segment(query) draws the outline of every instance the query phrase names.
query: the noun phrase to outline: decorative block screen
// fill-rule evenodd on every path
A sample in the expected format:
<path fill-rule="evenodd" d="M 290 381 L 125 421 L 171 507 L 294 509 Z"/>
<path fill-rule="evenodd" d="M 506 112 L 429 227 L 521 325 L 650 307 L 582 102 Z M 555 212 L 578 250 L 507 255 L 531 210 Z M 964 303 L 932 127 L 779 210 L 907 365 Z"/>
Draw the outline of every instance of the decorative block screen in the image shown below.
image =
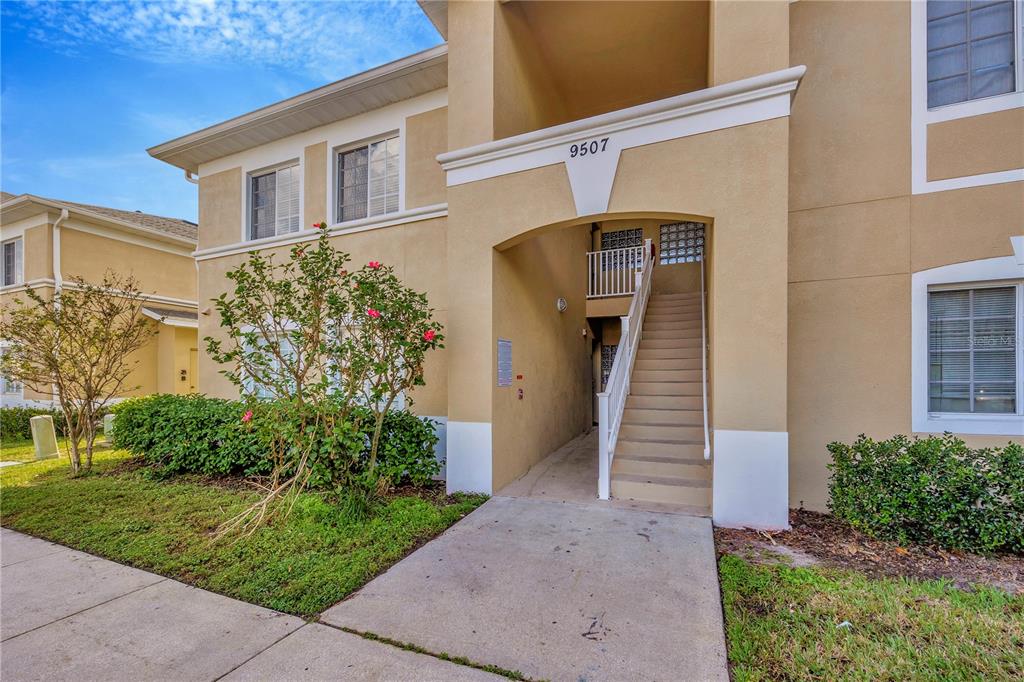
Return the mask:
<path fill-rule="evenodd" d="M 670 264 L 702 261 L 704 244 L 705 227 L 703 223 L 686 221 L 678 223 L 660 225 L 659 264 Z"/>
<path fill-rule="evenodd" d="M 602 344 L 601 349 L 601 373 L 602 377 L 601 386 L 601 390 L 603 391 L 609 377 L 617 350 L 618 345 Z"/>

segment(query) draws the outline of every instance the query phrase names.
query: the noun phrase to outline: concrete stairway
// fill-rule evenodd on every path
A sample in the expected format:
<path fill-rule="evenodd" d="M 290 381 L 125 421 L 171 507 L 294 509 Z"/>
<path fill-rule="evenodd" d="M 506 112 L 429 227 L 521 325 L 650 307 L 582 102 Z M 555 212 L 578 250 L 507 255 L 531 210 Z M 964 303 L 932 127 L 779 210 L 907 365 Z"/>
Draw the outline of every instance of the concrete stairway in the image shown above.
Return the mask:
<path fill-rule="evenodd" d="M 699 293 L 651 295 L 646 313 L 612 466 L 611 491 L 613 497 L 688 506 L 699 512 L 709 513 L 711 503 L 711 466 L 704 458 L 701 326 L 701 302 Z"/>

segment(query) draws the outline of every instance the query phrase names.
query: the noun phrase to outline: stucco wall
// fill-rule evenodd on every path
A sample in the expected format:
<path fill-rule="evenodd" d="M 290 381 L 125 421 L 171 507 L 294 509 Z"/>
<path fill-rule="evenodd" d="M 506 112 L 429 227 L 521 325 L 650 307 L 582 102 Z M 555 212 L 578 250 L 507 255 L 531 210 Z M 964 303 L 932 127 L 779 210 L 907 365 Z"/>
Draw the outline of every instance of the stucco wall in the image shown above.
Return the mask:
<path fill-rule="evenodd" d="M 199 250 L 236 243 L 241 239 L 242 203 L 242 179 L 241 168 L 233 168 L 200 177 L 199 186 L 198 219 L 199 217 L 198 246 Z"/>
<path fill-rule="evenodd" d="M 827 500 L 827 442 L 851 440 L 861 432 L 877 439 L 911 431 L 911 276 L 913 272 L 958 262 L 1011 254 L 1009 238 L 1024 224 L 1024 182 L 911 195 L 910 3 L 802 2 L 791 5 L 791 63 L 809 66 L 791 115 L 789 261 L 789 407 L 791 504 L 824 510 Z M 992 118 L 964 119 L 930 127 L 928 137 L 928 174 L 979 170 L 978 154 L 993 163 L 1012 164 L 1019 148 L 992 153 L 991 135 L 1015 140 L 1005 121 L 1019 121 L 1019 111 Z M 1009 437 L 970 436 L 965 439 L 975 445 L 1005 444 Z"/>
<path fill-rule="evenodd" d="M 1024 168 L 1024 107 L 965 118 L 951 120 L 927 126 L 927 176 L 929 180 L 943 179 L 1015 169 Z"/>
<path fill-rule="evenodd" d="M 512 341 L 513 379 L 511 387 L 497 387 L 495 358 L 492 376 L 494 417 L 493 438 L 496 445 L 500 443 L 502 456 L 494 461 L 493 486 L 496 491 L 573 437 L 589 428 L 592 418 L 591 338 L 581 333 L 586 329 L 585 306 L 586 269 L 581 259 L 564 257 L 586 248 L 589 241 L 589 225 L 581 225 L 538 236 L 505 251 L 494 251 L 493 292 L 493 327 L 495 337 Z M 567 309 L 560 313 L 555 302 L 560 296 L 567 300 Z"/>
<path fill-rule="evenodd" d="M 448 128 L 447 106 L 406 118 L 405 165 L 405 189 L 406 207 L 411 208 L 442 203 L 446 200 L 446 182 L 445 175 L 436 159 L 437 155 L 447 150 Z"/>
<path fill-rule="evenodd" d="M 23 269 L 24 281 L 28 282 L 37 279 L 48 279 L 53 277 L 52 226 L 48 224 L 26 229 L 23 235 Z"/>
<path fill-rule="evenodd" d="M 91 283 L 99 283 L 107 269 L 111 269 L 122 275 L 131 274 L 137 279 L 143 292 L 194 302 L 196 294 L 196 278 L 194 260 L 189 256 L 170 253 L 61 226 L 61 268 L 65 281 L 79 275 Z"/>

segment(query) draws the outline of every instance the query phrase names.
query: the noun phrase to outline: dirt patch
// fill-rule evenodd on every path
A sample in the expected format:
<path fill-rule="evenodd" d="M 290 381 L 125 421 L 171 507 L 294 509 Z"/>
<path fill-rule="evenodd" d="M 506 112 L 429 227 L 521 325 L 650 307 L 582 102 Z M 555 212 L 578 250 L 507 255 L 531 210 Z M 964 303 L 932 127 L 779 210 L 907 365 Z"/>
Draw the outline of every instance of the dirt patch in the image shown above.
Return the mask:
<path fill-rule="evenodd" d="M 791 530 L 775 532 L 720 528 L 715 528 L 716 547 L 719 554 L 734 554 L 752 562 L 765 564 L 782 563 L 795 566 L 819 565 L 856 570 L 872 576 L 909 577 L 921 579 L 947 579 L 963 589 L 976 584 L 985 584 L 1016 594 L 1024 594 L 1024 557 L 1006 555 L 989 557 L 919 545 L 903 547 L 895 543 L 869 538 L 829 515 L 803 510 L 792 510 L 790 516 Z"/>

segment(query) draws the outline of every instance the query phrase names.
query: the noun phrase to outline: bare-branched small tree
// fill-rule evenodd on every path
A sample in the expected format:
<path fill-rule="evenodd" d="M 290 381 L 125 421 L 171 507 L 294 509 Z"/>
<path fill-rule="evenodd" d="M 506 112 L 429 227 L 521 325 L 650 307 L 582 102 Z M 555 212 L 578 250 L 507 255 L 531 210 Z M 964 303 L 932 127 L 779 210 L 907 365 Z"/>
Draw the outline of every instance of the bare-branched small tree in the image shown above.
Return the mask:
<path fill-rule="evenodd" d="M 25 290 L 27 302 L 19 297 L 4 305 L 0 317 L 0 336 L 8 342 L 0 362 L 0 373 L 34 391 L 45 394 L 55 391 L 65 422 L 71 468 L 76 474 L 91 467 L 95 439 L 101 415 L 112 399 L 138 387 L 128 385 L 128 380 L 138 361 L 133 355 L 155 335 L 155 325 L 140 313 L 144 295 L 133 275 L 121 275 L 108 270 L 98 285 L 76 277 L 56 295 L 45 296 L 31 286 Z"/>

